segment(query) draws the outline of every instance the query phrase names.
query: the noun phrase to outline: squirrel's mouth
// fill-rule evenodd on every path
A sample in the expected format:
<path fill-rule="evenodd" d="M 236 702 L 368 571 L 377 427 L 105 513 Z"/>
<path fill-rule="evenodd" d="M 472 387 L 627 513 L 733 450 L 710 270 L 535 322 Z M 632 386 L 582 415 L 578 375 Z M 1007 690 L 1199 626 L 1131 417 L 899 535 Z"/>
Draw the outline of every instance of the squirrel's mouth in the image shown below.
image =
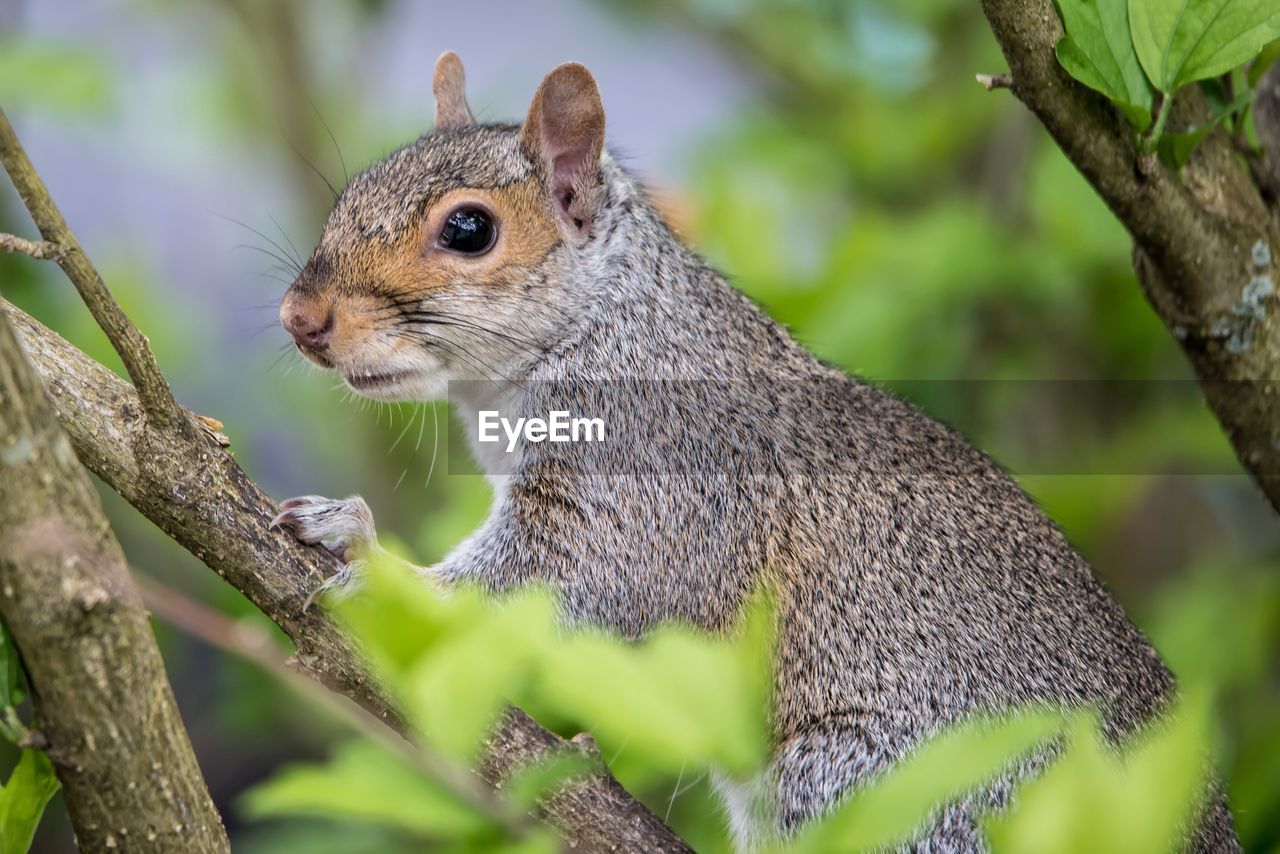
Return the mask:
<path fill-rule="evenodd" d="M 344 374 L 344 379 L 350 387 L 359 392 L 367 392 L 384 390 L 394 388 L 416 374 L 412 371 L 403 370 L 387 372 L 374 372 L 362 371 Z"/>

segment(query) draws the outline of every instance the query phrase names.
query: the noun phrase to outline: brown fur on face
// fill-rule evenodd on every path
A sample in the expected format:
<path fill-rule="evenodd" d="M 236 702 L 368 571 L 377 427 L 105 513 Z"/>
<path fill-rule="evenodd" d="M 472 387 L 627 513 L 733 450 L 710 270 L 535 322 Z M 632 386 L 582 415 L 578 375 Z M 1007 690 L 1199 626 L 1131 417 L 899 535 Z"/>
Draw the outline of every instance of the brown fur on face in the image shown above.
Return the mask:
<path fill-rule="evenodd" d="M 413 345 L 411 339 L 383 335 L 401 318 L 401 313 L 428 298 L 447 298 L 451 290 L 514 289 L 530 279 L 547 256 L 561 241 L 561 233 L 549 214 L 546 193 L 539 179 L 533 175 L 503 186 L 448 189 L 432 198 L 415 225 L 405 228 L 392 242 L 379 239 L 356 240 L 337 247 L 325 239 L 303 275 L 285 297 L 280 314 L 333 312 L 334 328 L 327 352 L 319 353 L 302 348 L 304 353 L 325 367 L 363 364 L 384 358 Z M 455 210 L 477 207 L 489 214 L 497 234 L 493 245 L 481 255 L 468 255 L 443 247 L 438 240 L 448 218 Z"/>
<path fill-rule="evenodd" d="M 516 286 L 540 266 L 549 251 L 561 241 L 559 231 L 548 214 L 545 195 L 538 179 L 531 177 L 504 187 L 486 188 L 464 188 L 447 192 L 434 202 L 419 228 L 418 239 L 423 251 L 398 253 L 388 260 L 387 280 L 404 282 L 410 295 L 436 290 L 442 291 L 457 285 Z M 476 206 L 491 215 L 497 232 L 495 243 L 489 250 L 478 256 L 465 255 L 440 246 L 438 239 L 447 219 L 455 210 Z"/>

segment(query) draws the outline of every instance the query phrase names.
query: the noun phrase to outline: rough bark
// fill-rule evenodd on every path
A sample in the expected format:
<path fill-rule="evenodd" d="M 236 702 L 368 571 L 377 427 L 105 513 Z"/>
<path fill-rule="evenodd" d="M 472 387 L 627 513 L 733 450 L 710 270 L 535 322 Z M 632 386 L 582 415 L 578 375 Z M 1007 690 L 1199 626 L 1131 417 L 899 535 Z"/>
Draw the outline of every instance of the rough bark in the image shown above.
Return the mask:
<path fill-rule="evenodd" d="M 129 385 L 32 318 L 0 300 L 13 317 L 29 357 L 44 380 L 48 393 L 81 461 L 162 530 L 216 571 L 276 623 L 296 645 L 298 669 L 356 702 L 403 734 L 406 726 L 388 699 L 379 691 L 348 637 L 317 607 L 304 612 L 303 603 L 320 582 L 337 568 L 334 559 L 321 549 L 303 547 L 287 534 L 267 530 L 277 506 L 241 469 L 213 431 L 201 429 L 195 442 L 166 431 L 149 429 L 137 396 Z M 692 850 L 646 807 L 630 796 L 601 766 L 601 773 L 551 799 L 541 810 L 574 849 L 588 851 L 642 850 L 656 852 L 685 852 Z M 518 709 L 510 709 L 493 735 L 478 773 L 490 784 L 499 786 L 512 771 L 564 749 L 585 749 L 554 735 Z"/>
<path fill-rule="evenodd" d="M 1146 296 L 1189 359 L 1206 397 L 1242 464 L 1278 511 L 1280 507 L 1280 412 L 1276 383 L 1280 378 L 1280 315 L 1274 290 L 1267 290 L 1266 279 L 1274 284 L 1280 260 L 1280 239 L 1275 202 L 1254 180 L 1250 166 L 1223 132 L 1208 136 L 1179 175 L 1137 151 L 1131 127 L 1104 98 L 1072 80 L 1055 60 L 1054 47 L 1063 30 L 1050 0 L 983 0 L 984 10 L 1009 65 L 1012 91 L 1040 120 L 1056 142 L 1130 232 L 1134 242 L 1134 263 Z M 1169 128 L 1203 121 L 1207 112 L 1193 86 L 1177 100 Z"/>
<path fill-rule="evenodd" d="M 65 793 L 65 799 L 80 850 L 228 852 L 229 842 L 203 780 L 169 686 L 147 614 L 86 472 L 77 460 L 36 375 L 24 356 L 4 309 L 0 310 L 0 609 L 24 661 L 32 690 L 34 722 Z"/>

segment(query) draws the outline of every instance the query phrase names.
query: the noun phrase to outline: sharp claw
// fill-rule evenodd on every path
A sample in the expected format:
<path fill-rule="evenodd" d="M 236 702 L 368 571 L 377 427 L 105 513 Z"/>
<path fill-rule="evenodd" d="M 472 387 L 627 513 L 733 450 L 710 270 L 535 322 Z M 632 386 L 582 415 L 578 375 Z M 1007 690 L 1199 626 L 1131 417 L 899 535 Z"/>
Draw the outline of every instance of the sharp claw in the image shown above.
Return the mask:
<path fill-rule="evenodd" d="M 284 510 L 275 516 L 269 524 L 269 531 L 283 526 L 292 519 L 292 513 L 288 510 Z"/>
<path fill-rule="evenodd" d="M 323 591 L 327 589 L 328 583 L 327 581 L 319 586 L 308 595 L 303 604 L 302 611 L 304 614 L 309 610 L 316 599 Z"/>
<path fill-rule="evenodd" d="M 345 565 L 339 572 L 325 580 L 310 593 L 304 602 L 302 609 L 303 613 L 307 612 L 314 602 L 327 592 L 336 588 L 341 588 L 351 583 L 360 564 L 353 562 Z"/>

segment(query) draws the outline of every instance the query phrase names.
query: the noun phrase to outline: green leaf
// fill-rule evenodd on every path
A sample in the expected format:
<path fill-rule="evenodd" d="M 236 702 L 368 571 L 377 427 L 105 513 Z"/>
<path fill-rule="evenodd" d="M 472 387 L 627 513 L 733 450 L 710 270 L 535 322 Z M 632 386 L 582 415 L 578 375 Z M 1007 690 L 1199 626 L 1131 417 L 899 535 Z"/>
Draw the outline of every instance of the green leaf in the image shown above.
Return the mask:
<path fill-rule="evenodd" d="M 1266 43 L 1280 35 L 1280 10 L 1273 0 L 1129 0 L 1129 16 L 1133 45 L 1149 79 L 1160 90 L 1170 94 L 1184 84 L 1224 73 L 1254 57 Z"/>
<path fill-rule="evenodd" d="M 627 643 L 594 631 L 566 632 L 558 629 L 555 602 L 546 591 L 531 590 L 496 601 L 480 590 L 461 585 L 444 594 L 402 567 L 377 563 L 367 566 L 360 593 L 337 604 L 334 610 L 376 664 L 388 690 L 402 701 L 416 730 L 434 746 L 456 758 L 470 758 L 507 700 L 583 724 L 615 746 L 626 745 L 651 757 L 656 767 L 677 771 L 686 763 L 715 763 L 732 775 L 758 771 L 767 750 L 767 709 L 771 613 L 763 601 L 752 604 L 738 639 L 712 639 L 688 629 L 662 627 L 640 643 Z"/>
<path fill-rule="evenodd" d="M 1075 79 L 1106 96 L 1117 104 L 1136 127 L 1141 128 L 1150 123 L 1154 97 L 1154 91 L 1143 70 L 1130 38 L 1127 0 L 1057 0 L 1066 33 L 1055 47 L 1058 60 Z"/>
<path fill-rule="evenodd" d="M 49 759 L 43 751 L 26 749 L 22 753 L 16 766 L 0 794 L 0 851 L 17 853 L 28 851 L 46 805 L 60 787 Z"/>
<path fill-rule="evenodd" d="M 333 816 L 363 820 L 404 830 L 419 836 L 453 838 L 490 832 L 493 828 L 488 818 L 400 758 L 368 742 L 355 741 L 342 746 L 327 765 L 293 765 L 246 792 L 240 802 L 242 809 L 252 818 L 298 815 Z"/>
<path fill-rule="evenodd" d="M 641 643 L 625 644 L 583 631 L 551 646 L 529 699 L 566 717 L 585 721 L 602 743 L 641 752 L 652 765 L 676 772 L 688 765 L 702 767 L 712 763 L 730 775 L 743 776 L 759 771 L 767 751 L 766 711 L 771 611 L 761 602 L 751 607 L 739 638 L 711 639 L 684 628 L 666 627 L 653 632 Z"/>
<path fill-rule="evenodd" d="M 25 677 L 19 653 L 4 623 L 0 619 L 0 710 L 20 704 L 26 695 Z"/>
<path fill-rule="evenodd" d="M 1028 752 L 1044 744 L 1061 730 L 1064 721 L 1058 714 L 1046 711 L 1016 715 L 1001 721 L 977 718 L 945 733 L 921 746 L 891 770 L 857 793 L 830 817 L 802 832 L 786 850 L 790 852 L 859 851 L 894 847 L 909 838 L 938 806 L 991 779 Z"/>
<path fill-rule="evenodd" d="M 358 595 L 346 597 L 333 606 L 334 612 L 362 644 L 385 680 L 391 682 L 394 689 L 404 672 L 413 668 L 424 651 L 448 637 L 452 625 L 451 612 L 439 592 L 429 592 L 430 580 L 412 577 L 401 567 L 386 561 L 374 561 L 366 568 Z"/>
<path fill-rule="evenodd" d="M 1209 122 L 1202 126 L 1190 129 L 1186 132 L 1166 133 L 1162 134 L 1157 143 L 1157 151 L 1161 162 L 1172 169 L 1178 169 L 1185 165 L 1193 151 L 1212 129 L 1214 125 Z"/>
<path fill-rule="evenodd" d="M 432 743 L 458 758 L 470 759 L 505 705 L 505 699 L 525 677 L 533 658 L 544 646 L 556 619 L 554 611 L 547 597 L 534 593 L 513 597 L 500 608 L 477 591 L 460 589 L 451 603 L 471 616 L 419 658 L 417 665 L 406 673 L 403 690 L 414 724 Z"/>
<path fill-rule="evenodd" d="M 1264 74 L 1280 57 L 1280 39 L 1276 39 L 1264 47 L 1256 58 L 1250 63 L 1247 78 L 1250 87 L 1256 87 Z"/>
<path fill-rule="evenodd" d="M 1157 143 L 1157 148 L 1161 161 L 1171 168 L 1176 169 L 1181 168 L 1187 161 L 1194 150 L 1205 137 L 1226 118 L 1250 103 L 1254 95 L 1253 91 L 1248 91 L 1237 98 L 1230 104 L 1218 108 L 1210 120 L 1199 126 L 1188 128 L 1186 131 L 1162 134 Z"/>
<path fill-rule="evenodd" d="M 994 852 L 1036 851 L 1040 854 L 1068 854 L 1079 851 L 1122 851 L 1128 854 L 1160 854 L 1174 850 L 1199 796 L 1203 794 L 1208 766 L 1206 748 L 1209 705 L 1201 699 L 1183 704 L 1176 714 L 1150 732 L 1123 757 L 1102 739 L 1095 718 L 1082 715 L 1074 724 L 1068 749 L 1042 776 L 1019 788 L 1011 812 L 987 820 L 986 831 Z"/>
<path fill-rule="evenodd" d="M 547 794 L 560 789 L 572 779 L 589 775 L 596 771 L 596 766 L 585 756 L 572 752 L 565 752 L 522 769 L 504 784 L 503 791 L 507 798 L 529 811 Z"/>
<path fill-rule="evenodd" d="M 446 596 L 426 580 L 397 564 L 378 561 L 367 566 L 360 593 L 334 605 L 335 614 L 350 628 L 379 670 L 387 687 L 403 702 L 415 729 L 426 739 L 455 758 L 470 759 L 504 705 L 506 696 L 525 680 L 533 660 L 548 643 L 555 629 L 555 608 L 548 594 L 532 589 L 499 602 L 479 590 L 459 585 Z"/>

